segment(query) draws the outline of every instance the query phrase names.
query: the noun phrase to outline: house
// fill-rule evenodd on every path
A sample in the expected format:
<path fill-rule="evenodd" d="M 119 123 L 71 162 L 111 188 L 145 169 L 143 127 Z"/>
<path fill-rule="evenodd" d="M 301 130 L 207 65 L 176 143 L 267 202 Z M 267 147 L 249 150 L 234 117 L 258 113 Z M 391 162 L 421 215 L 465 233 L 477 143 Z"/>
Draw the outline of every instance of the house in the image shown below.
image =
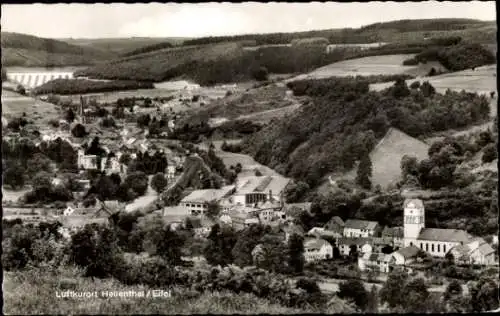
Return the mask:
<path fill-rule="evenodd" d="M 57 178 L 53 178 L 51 182 L 51 185 L 55 187 L 60 186 L 64 185 L 63 184 L 63 180 L 59 178 L 55 177 Z"/>
<path fill-rule="evenodd" d="M 490 265 L 495 264 L 495 252 L 493 248 L 485 241 L 481 238 L 476 238 L 475 240 L 469 243 L 464 245 L 460 245 L 453 247 L 450 251 L 454 259 L 457 264 L 467 264 Z"/>
<path fill-rule="evenodd" d="M 281 201 L 286 187 L 290 184 L 290 179 L 279 176 L 267 176 L 263 177 L 255 176 L 240 178 L 237 183 L 235 192 L 233 196 L 234 203 L 238 205 L 252 205 L 256 203 L 268 201 Z"/>
<path fill-rule="evenodd" d="M 223 211 L 221 217 L 220 215 L 219 221 L 221 225 L 226 226 L 232 227 L 232 219 L 229 215 L 227 211 Z"/>
<path fill-rule="evenodd" d="M 234 186 L 226 186 L 219 189 L 214 189 L 196 190 L 181 200 L 180 205 L 185 208 L 188 214 L 195 215 L 203 215 L 208 208 L 208 203 L 212 201 L 219 202 L 223 198 L 228 197 L 234 190 Z"/>
<path fill-rule="evenodd" d="M 350 219 L 345 222 L 344 231 L 343 230 L 344 237 L 364 237 L 364 238 L 376 236 L 379 229 L 378 223 L 374 221 L 358 220 L 354 219 Z"/>
<path fill-rule="evenodd" d="M 358 266 L 361 271 L 365 271 L 369 270 L 374 271 L 378 271 L 384 273 L 388 273 L 390 270 L 390 265 L 392 258 L 390 254 L 377 253 L 365 252 L 362 256 L 358 257 Z"/>
<path fill-rule="evenodd" d="M 63 215 L 66 216 L 72 215 L 75 211 L 75 209 L 70 206 L 69 206 L 63 211 Z"/>
<path fill-rule="evenodd" d="M 320 238 L 307 238 L 304 242 L 304 255 L 306 262 L 311 262 L 321 260 L 329 259 L 333 257 L 333 248 L 331 244 L 325 240 Z"/>
<path fill-rule="evenodd" d="M 168 180 L 171 180 L 175 178 L 176 168 L 174 165 L 168 165 L 167 168 L 166 172 L 166 176 Z"/>
<path fill-rule="evenodd" d="M 392 252 L 393 262 L 396 265 L 407 265 L 412 263 L 416 260 L 418 255 L 421 251 L 422 250 L 417 247 L 412 245 L 401 249 L 393 253 Z"/>
<path fill-rule="evenodd" d="M 98 164 L 98 157 L 95 155 L 85 155 L 83 150 L 81 148 L 79 151 L 78 149 L 78 154 L 77 165 L 79 169 L 91 170 L 95 170 L 99 169 Z"/>
<path fill-rule="evenodd" d="M 268 223 L 286 219 L 286 217 L 285 213 L 281 211 L 281 204 L 273 201 L 267 201 L 261 204 L 257 204 L 257 208 L 259 209 L 259 219 L 264 223 Z"/>
<path fill-rule="evenodd" d="M 338 237 L 342 236 L 344 231 L 345 225 L 344 221 L 338 216 L 333 216 L 327 224 L 325 224 L 324 229 L 333 233 Z"/>
<path fill-rule="evenodd" d="M 337 239 L 337 246 L 341 255 L 345 256 L 349 256 L 351 251 L 351 248 L 356 250 L 358 253 L 362 252 L 362 247 L 365 245 L 371 245 L 372 241 L 370 238 L 358 237 L 342 237 Z"/>
<path fill-rule="evenodd" d="M 214 221 L 205 216 L 201 216 L 203 217 L 199 217 L 191 218 L 191 222 L 193 226 L 193 230 L 196 237 L 201 238 L 207 238 L 210 233 L 212 228 L 215 223 Z"/>

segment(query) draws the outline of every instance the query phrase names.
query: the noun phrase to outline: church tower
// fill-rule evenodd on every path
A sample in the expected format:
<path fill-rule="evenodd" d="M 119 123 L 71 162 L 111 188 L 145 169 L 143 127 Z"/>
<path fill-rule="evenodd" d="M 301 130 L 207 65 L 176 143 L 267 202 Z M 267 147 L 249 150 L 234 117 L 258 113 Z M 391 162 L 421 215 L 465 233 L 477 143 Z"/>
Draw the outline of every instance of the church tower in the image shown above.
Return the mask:
<path fill-rule="evenodd" d="M 418 199 L 406 199 L 404 203 L 404 248 L 412 245 L 417 246 L 416 241 L 422 229 L 425 228 L 425 211 L 424 206 L 422 200 Z"/>

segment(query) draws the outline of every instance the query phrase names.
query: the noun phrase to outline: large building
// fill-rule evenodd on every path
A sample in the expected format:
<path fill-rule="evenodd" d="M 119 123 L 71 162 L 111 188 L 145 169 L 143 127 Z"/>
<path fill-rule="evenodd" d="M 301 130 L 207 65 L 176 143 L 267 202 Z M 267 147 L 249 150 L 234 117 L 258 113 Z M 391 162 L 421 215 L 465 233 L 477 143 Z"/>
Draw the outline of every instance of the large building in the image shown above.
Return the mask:
<path fill-rule="evenodd" d="M 407 199 L 404 203 L 404 247 L 415 246 L 436 257 L 443 257 L 454 247 L 466 244 L 471 240 L 471 236 L 464 230 L 433 228 L 425 228 L 425 209 L 422 201 L 418 199 Z"/>
<path fill-rule="evenodd" d="M 290 179 L 279 176 L 253 176 L 249 177 L 240 178 L 236 186 L 236 191 L 232 198 L 232 203 L 236 205 L 253 205 L 257 203 L 271 200 L 278 201 L 282 200 L 284 192 L 290 181 Z"/>
<path fill-rule="evenodd" d="M 180 205 L 185 208 L 188 214 L 193 215 L 204 215 L 208 208 L 208 203 L 212 201 L 218 202 L 222 199 L 231 195 L 234 191 L 234 186 L 225 186 L 220 189 L 216 189 L 196 190 L 181 200 Z"/>

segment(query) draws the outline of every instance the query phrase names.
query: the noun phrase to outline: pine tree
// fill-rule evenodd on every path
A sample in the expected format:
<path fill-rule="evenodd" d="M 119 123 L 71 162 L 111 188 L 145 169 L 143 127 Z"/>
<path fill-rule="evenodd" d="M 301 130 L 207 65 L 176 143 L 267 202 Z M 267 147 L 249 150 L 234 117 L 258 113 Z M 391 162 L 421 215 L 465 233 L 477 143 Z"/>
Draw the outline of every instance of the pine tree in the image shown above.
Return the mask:
<path fill-rule="evenodd" d="M 372 171 L 372 163 L 368 155 L 365 155 L 361 160 L 359 164 L 357 172 L 356 183 L 360 185 L 362 187 L 367 190 L 370 190 L 372 185 L 371 181 Z"/>
<path fill-rule="evenodd" d="M 303 238 L 299 235 L 293 234 L 290 238 L 288 245 L 289 257 L 289 265 L 295 273 L 303 273 L 304 261 L 305 261 L 303 252 L 304 254 Z"/>

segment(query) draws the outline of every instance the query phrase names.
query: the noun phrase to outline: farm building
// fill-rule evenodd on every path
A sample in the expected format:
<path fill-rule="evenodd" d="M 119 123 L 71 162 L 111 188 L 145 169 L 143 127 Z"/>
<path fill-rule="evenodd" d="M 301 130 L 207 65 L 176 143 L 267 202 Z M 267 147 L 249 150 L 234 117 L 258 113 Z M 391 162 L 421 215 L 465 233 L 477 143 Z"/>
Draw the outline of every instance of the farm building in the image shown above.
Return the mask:
<path fill-rule="evenodd" d="M 235 186 L 225 186 L 220 189 L 216 189 L 196 190 L 181 200 L 180 205 L 185 208 L 186 214 L 195 215 L 201 215 L 205 213 L 208 207 L 208 203 L 212 201 L 219 201 L 223 198 L 227 197 L 234 192 Z"/>
<path fill-rule="evenodd" d="M 350 219 L 345 222 L 343 233 L 344 237 L 362 237 L 366 238 L 375 236 L 378 232 L 380 228 L 379 223 L 372 221 Z"/>
<path fill-rule="evenodd" d="M 328 259 L 332 258 L 333 254 L 333 248 L 331 244 L 325 240 L 320 238 L 309 238 L 304 241 L 304 255 L 306 262 L 310 262 L 315 261 Z"/>

